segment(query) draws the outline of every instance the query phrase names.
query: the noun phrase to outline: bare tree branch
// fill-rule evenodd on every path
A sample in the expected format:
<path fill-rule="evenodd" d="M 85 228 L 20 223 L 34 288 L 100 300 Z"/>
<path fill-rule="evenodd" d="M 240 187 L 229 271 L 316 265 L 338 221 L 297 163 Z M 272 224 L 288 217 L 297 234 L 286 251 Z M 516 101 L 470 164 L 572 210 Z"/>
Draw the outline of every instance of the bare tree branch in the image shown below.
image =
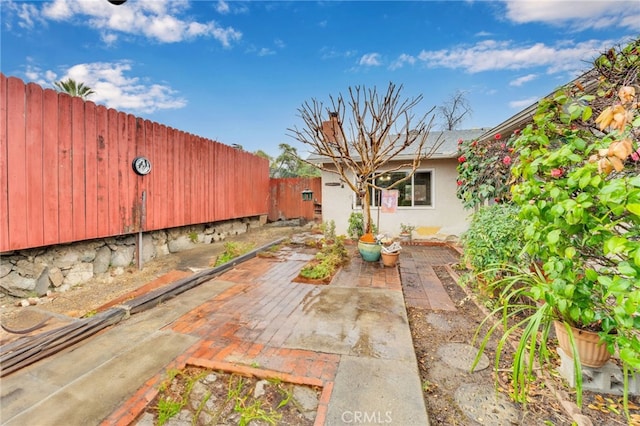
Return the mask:
<path fill-rule="evenodd" d="M 466 98 L 464 92 L 460 91 L 456 91 L 442 106 L 438 107 L 438 114 L 444 121 L 443 129 L 451 131 L 456 130 L 466 117 L 472 115 L 472 110 L 469 102 Z"/>
<path fill-rule="evenodd" d="M 310 147 L 310 154 L 326 158 L 328 162 L 315 166 L 324 171 L 338 174 L 353 191 L 361 198 L 365 214 L 367 232 L 371 231 L 370 189 L 382 189 L 375 184 L 375 178 L 383 173 L 381 168 L 406 151 L 414 153 L 410 159 L 385 170 L 384 173 L 405 169 L 409 170 L 406 176 L 383 189 L 391 189 L 410 179 L 424 159 L 431 157 L 441 145 L 441 139 L 429 147 L 425 146 L 434 118 L 432 114 L 435 106 L 416 118 L 412 110 L 423 100 L 422 95 L 412 98 L 401 98 L 402 87 L 390 82 L 386 92 L 381 96 L 375 87 L 368 89 L 363 86 L 349 87 L 347 97 L 340 94 L 336 97 L 330 96 L 330 105 L 326 106 L 316 99 L 306 102 L 298 109 L 299 115 L 305 125 L 301 128 L 295 127 L 287 129 L 291 137 Z M 349 176 L 349 172 L 355 176 L 355 182 Z"/>

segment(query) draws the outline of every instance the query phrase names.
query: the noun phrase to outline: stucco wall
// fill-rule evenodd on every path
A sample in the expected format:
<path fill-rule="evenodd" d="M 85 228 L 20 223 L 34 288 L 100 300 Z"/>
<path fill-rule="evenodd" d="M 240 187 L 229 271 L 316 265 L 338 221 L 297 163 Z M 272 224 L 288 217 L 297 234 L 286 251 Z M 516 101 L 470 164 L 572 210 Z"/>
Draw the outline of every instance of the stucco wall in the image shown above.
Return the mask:
<path fill-rule="evenodd" d="M 378 208 L 372 208 L 372 216 L 375 223 L 379 223 L 379 231 L 396 237 L 400 232 L 400 223 L 415 225 L 412 239 L 419 240 L 437 239 L 441 240 L 453 237 L 459 237 L 468 227 L 471 212 L 464 210 L 461 202 L 456 198 L 457 159 L 424 160 L 419 170 L 431 170 L 434 187 L 433 207 L 398 207 L 395 213 L 378 213 Z M 356 194 L 345 184 L 341 186 L 329 186 L 325 184 L 340 182 L 339 176 L 328 172 L 322 172 L 322 218 L 323 222 L 335 221 L 337 234 L 347 234 L 348 220 L 352 211 L 361 211 L 353 209 Z"/>

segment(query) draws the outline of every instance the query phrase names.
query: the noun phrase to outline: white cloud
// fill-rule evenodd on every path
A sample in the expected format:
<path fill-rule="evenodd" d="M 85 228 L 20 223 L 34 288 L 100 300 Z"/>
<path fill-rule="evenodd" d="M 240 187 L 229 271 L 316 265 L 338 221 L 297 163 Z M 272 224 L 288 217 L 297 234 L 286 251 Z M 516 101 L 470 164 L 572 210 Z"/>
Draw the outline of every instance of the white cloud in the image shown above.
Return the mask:
<path fill-rule="evenodd" d="M 518 87 L 523 85 L 525 83 L 532 81 L 537 78 L 537 74 L 529 74 L 515 79 L 510 82 L 509 83 L 510 86 L 514 86 Z"/>
<path fill-rule="evenodd" d="M 258 52 L 258 56 L 268 56 L 276 54 L 274 53 L 276 52 L 268 48 L 261 48 Z"/>
<path fill-rule="evenodd" d="M 537 97 L 531 97 L 531 98 L 509 102 L 509 107 L 514 109 L 521 110 L 528 107 L 537 102 L 541 99 Z"/>
<path fill-rule="evenodd" d="M 334 49 L 325 46 L 320 49 L 321 60 L 322 59 L 347 58 L 354 57 L 358 53 L 354 50 L 342 51 L 338 51 Z"/>
<path fill-rule="evenodd" d="M 364 55 L 360 58 L 360 59 L 358 63 L 359 65 L 368 66 L 378 66 L 382 65 L 380 55 L 379 53 L 369 53 Z"/>
<path fill-rule="evenodd" d="M 401 54 L 389 67 L 390 70 L 394 70 L 397 69 L 402 68 L 405 64 L 414 65 L 416 61 L 416 59 L 414 56 L 406 54 Z"/>
<path fill-rule="evenodd" d="M 222 0 L 219 0 L 215 8 L 218 13 L 222 14 L 226 14 L 230 12 L 230 8 L 227 2 Z"/>
<path fill-rule="evenodd" d="M 570 72 L 584 71 L 586 67 L 585 63 L 616 43 L 611 40 L 590 40 L 578 43 L 569 40 L 556 42 L 553 46 L 540 43 L 526 45 L 516 45 L 511 42 L 503 41 L 488 40 L 479 42 L 474 45 L 459 45 L 452 48 L 435 51 L 429 51 L 423 50 L 417 57 L 427 66 L 433 68 L 443 68 L 462 69 L 472 73 L 500 70 L 517 70 L 535 67 L 547 67 L 547 73 Z"/>
<path fill-rule="evenodd" d="M 40 15 L 39 11 L 35 4 L 27 2 L 17 2 L 9 0 L 4 0 L 2 3 L 3 25 L 10 31 L 12 27 L 13 16 L 17 17 L 18 26 L 24 29 L 32 29 L 37 25 L 44 25 L 45 22 Z"/>
<path fill-rule="evenodd" d="M 68 68 L 61 76 L 51 70 L 45 72 L 34 66 L 28 66 L 25 74 L 28 79 L 36 82 L 43 86 L 53 87 L 53 82 L 70 78 L 91 88 L 95 93 L 90 96 L 90 100 L 108 107 L 133 113 L 150 113 L 162 109 L 176 109 L 185 107 L 187 103 L 185 99 L 178 96 L 175 90 L 164 84 L 150 83 L 128 75 L 132 68 L 131 61 L 120 61 L 112 63 L 100 62 L 78 64 Z"/>
<path fill-rule="evenodd" d="M 640 29 L 640 1 L 623 1 L 597 0 L 593 1 L 575 0 L 538 0 L 534 1 L 520 0 L 508 0 L 505 2 L 506 8 L 506 17 L 510 20 L 517 23 L 544 22 L 556 25 L 568 25 L 571 30 L 581 31 L 591 28 L 617 27 L 633 29 Z"/>
<path fill-rule="evenodd" d="M 119 6 L 113 5 L 106 1 L 82 0 L 53 0 L 42 5 L 40 9 L 31 10 L 28 16 L 23 14 L 19 15 L 21 26 L 33 25 L 34 14 L 44 20 L 69 21 L 79 25 L 86 25 L 101 32 L 103 42 L 112 43 L 117 39 L 117 33 L 146 37 L 162 43 L 173 43 L 200 37 L 213 37 L 225 47 L 229 47 L 235 42 L 242 38 L 242 33 L 231 27 L 223 27 L 214 21 L 204 22 L 197 22 L 185 17 L 190 3 L 186 0 L 139 0 L 131 1 Z M 222 0 L 217 6 L 219 11 L 223 4 L 229 6 Z"/>

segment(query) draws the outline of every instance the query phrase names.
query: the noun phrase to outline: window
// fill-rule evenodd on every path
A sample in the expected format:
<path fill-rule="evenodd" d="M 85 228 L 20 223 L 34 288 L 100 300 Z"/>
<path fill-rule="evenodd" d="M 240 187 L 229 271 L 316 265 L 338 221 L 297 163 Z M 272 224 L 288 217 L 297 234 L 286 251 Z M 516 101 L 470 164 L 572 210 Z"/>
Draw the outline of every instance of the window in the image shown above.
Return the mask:
<path fill-rule="evenodd" d="M 411 179 L 397 185 L 392 189 L 397 189 L 399 193 L 398 202 L 398 207 L 408 207 L 431 206 L 433 205 L 432 171 L 419 171 L 414 174 Z M 376 185 L 385 188 L 389 187 L 394 183 L 407 176 L 407 172 L 393 172 L 381 175 L 376 178 Z M 375 190 L 375 197 L 373 191 L 371 194 L 371 206 L 379 206 L 381 199 L 381 190 Z M 356 205 L 360 205 L 360 200 L 358 200 Z"/>

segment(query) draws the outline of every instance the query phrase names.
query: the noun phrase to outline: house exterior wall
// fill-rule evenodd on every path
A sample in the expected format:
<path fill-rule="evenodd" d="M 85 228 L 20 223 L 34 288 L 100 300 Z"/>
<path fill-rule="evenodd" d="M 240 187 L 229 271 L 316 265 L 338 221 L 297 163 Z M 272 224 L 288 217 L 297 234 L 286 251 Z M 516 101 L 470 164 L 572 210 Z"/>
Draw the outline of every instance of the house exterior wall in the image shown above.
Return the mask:
<path fill-rule="evenodd" d="M 378 207 L 371 208 L 373 222 L 378 225 L 379 232 L 394 236 L 398 236 L 401 230 L 400 223 L 416 226 L 413 232 L 413 240 L 428 240 L 433 239 L 440 240 L 459 236 L 468 229 L 469 221 L 471 212 L 464 209 L 462 204 L 456 196 L 457 180 L 457 159 L 436 159 L 423 161 L 418 171 L 432 171 L 433 199 L 432 206 L 416 207 L 397 207 L 395 213 L 378 213 Z M 361 208 L 356 205 L 356 194 L 346 185 L 330 186 L 326 184 L 340 182 L 339 175 L 328 172 L 323 172 L 322 177 L 322 214 L 323 222 L 335 221 L 337 234 L 347 234 L 349 216 L 353 212 L 362 212 Z"/>

